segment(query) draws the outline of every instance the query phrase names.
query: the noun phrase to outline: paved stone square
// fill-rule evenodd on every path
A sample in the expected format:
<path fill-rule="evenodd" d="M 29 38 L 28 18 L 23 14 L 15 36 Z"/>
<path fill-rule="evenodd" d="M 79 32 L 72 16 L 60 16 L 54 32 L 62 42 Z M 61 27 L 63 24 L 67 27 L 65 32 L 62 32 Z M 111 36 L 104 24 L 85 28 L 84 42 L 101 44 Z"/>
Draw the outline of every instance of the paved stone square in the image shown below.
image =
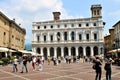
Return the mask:
<path fill-rule="evenodd" d="M 75 63 L 67 64 L 63 62 L 60 64 L 56 66 L 55 67 L 51 61 L 51 63 L 49 66 L 45 60 L 44 67 L 43 71 L 37 71 L 39 70 L 33 71 L 32 68 L 32 64 L 30 63 L 28 63 L 28 68 L 29 72 L 28 73 L 24 72 L 25 73 L 20 73 L 21 71 L 21 66 L 19 63 L 18 67 L 19 71 L 18 72 L 14 72 L 13 74 L 12 70 L 12 65 L 4 66 L 5 67 L 1 66 L 0 67 L 0 80 L 94 80 L 95 76 L 95 71 L 90 67 L 92 67 L 92 63 L 81 63 L 83 62 Z M 113 69 L 112 74 L 112 80 L 120 80 L 120 67 L 118 66 L 114 66 L 113 64 L 112 71 Z M 102 72 L 102 80 L 105 80 L 105 70 L 103 69 Z M 102 69 L 104 65 L 104 62 L 102 67 Z"/>

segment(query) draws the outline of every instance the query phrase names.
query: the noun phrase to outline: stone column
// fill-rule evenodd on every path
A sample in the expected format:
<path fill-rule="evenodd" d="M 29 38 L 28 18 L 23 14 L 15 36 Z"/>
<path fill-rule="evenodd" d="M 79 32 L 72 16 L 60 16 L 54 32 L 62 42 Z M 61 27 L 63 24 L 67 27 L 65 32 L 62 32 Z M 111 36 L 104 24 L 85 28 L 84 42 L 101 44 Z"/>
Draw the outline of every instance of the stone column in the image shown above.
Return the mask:
<path fill-rule="evenodd" d="M 58 41 L 57 40 L 57 35 L 56 37 L 57 33 L 55 31 L 54 36 L 54 42 Z"/>
<path fill-rule="evenodd" d="M 71 31 L 69 31 L 68 34 L 68 40 L 71 41 Z"/>
<path fill-rule="evenodd" d="M 65 48 L 61 47 L 61 57 L 64 57 L 64 51 L 63 53 L 64 50 L 63 49 Z"/>
<path fill-rule="evenodd" d="M 94 32 L 91 31 L 91 41 L 94 41 Z"/>
<path fill-rule="evenodd" d="M 40 54 L 44 56 L 43 49 L 43 47 L 41 47 L 41 53 Z"/>
<path fill-rule="evenodd" d="M 101 53 L 101 46 L 99 46 L 98 51 L 99 51 L 98 54 L 99 56 Z"/>
<path fill-rule="evenodd" d="M 60 41 L 64 42 L 64 32 L 62 32 L 61 35 L 61 40 Z"/>
<path fill-rule="evenodd" d="M 82 35 L 82 41 L 86 41 L 86 35 L 85 30 Z"/>
<path fill-rule="evenodd" d="M 86 56 L 86 48 L 87 47 L 83 46 L 83 56 Z"/>
<path fill-rule="evenodd" d="M 47 55 L 50 56 L 50 49 L 51 48 L 47 47 L 47 53 L 48 51 Z"/>
<path fill-rule="evenodd" d="M 78 56 L 78 46 L 76 46 L 76 56 Z"/>
<path fill-rule="evenodd" d="M 78 41 L 78 34 L 77 30 L 75 36 L 76 40 L 74 41 Z"/>
<path fill-rule="evenodd" d="M 33 52 L 36 52 L 36 48 L 34 46 L 32 49 Z"/>
<path fill-rule="evenodd" d="M 91 48 L 91 55 L 89 56 L 91 56 L 95 55 L 93 53 L 93 46 L 89 47 Z"/>
<path fill-rule="evenodd" d="M 50 38 L 49 31 L 47 36 L 48 36 L 47 42 L 50 42 Z"/>
<path fill-rule="evenodd" d="M 35 32 L 33 32 L 33 39 L 31 40 L 36 41 L 37 41 L 35 36 L 36 36 Z"/>
<path fill-rule="evenodd" d="M 43 42 L 44 40 L 43 41 L 44 38 L 41 32 L 40 37 L 40 41 Z"/>
<path fill-rule="evenodd" d="M 57 51 L 55 46 L 54 49 L 54 55 L 57 59 Z"/>
<path fill-rule="evenodd" d="M 68 50 L 68 56 L 71 56 L 71 47 L 68 47 L 69 52 Z"/>

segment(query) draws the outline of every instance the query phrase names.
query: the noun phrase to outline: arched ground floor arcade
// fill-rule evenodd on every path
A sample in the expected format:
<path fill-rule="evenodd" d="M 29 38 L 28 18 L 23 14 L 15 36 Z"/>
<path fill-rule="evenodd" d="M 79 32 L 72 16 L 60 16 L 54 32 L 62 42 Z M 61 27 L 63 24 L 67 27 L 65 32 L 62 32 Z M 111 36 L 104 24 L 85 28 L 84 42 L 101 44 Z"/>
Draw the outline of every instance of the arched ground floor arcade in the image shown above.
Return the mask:
<path fill-rule="evenodd" d="M 96 55 L 103 54 L 104 50 L 103 52 L 103 46 L 95 46 L 91 45 L 93 46 L 57 46 L 49 47 L 51 46 L 47 47 L 38 47 L 40 46 L 36 47 L 33 47 L 33 51 L 44 56 L 46 58 L 49 56 L 53 57 L 51 56 L 59 57 L 57 56 L 65 57 L 66 55 L 69 56 L 81 56 L 79 57 L 88 56 L 92 56 Z"/>

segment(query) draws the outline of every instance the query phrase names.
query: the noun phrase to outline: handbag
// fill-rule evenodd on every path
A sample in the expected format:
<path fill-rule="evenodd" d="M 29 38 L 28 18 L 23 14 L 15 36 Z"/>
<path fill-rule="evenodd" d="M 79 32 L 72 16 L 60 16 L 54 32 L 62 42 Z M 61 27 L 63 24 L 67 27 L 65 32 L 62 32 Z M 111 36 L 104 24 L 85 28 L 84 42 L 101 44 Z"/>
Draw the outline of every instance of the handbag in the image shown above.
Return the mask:
<path fill-rule="evenodd" d="M 96 65 L 94 65 L 91 67 L 95 70 L 96 69 Z"/>
<path fill-rule="evenodd" d="M 110 69 L 110 64 L 105 64 L 104 69 L 106 70 Z"/>

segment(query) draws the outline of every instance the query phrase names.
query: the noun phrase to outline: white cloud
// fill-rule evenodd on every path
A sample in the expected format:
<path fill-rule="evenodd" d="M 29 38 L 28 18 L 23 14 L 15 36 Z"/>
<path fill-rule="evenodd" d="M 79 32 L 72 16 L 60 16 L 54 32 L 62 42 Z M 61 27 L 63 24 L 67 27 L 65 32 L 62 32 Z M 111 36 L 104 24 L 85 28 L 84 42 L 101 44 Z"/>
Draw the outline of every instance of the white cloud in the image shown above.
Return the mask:
<path fill-rule="evenodd" d="M 19 23 L 17 24 L 21 23 L 21 27 L 25 28 L 27 33 L 26 36 L 26 41 L 29 42 L 32 40 L 30 36 L 29 38 L 29 35 L 32 35 L 32 22 L 39 21 L 47 20 L 51 20 L 52 19 L 53 21 L 53 17 L 52 12 L 56 11 L 60 11 L 62 15 L 61 14 L 61 18 L 69 18 L 73 16 L 68 16 L 67 12 L 63 7 L 62 1 L 60 0 L 12 0 L 8 1 L 10 0 L 5 0 L 5 3 L 4 1 L 0 2 L 0 8 L 3 13 L 11 19 L 15 18 L 17 23 Z"/>

